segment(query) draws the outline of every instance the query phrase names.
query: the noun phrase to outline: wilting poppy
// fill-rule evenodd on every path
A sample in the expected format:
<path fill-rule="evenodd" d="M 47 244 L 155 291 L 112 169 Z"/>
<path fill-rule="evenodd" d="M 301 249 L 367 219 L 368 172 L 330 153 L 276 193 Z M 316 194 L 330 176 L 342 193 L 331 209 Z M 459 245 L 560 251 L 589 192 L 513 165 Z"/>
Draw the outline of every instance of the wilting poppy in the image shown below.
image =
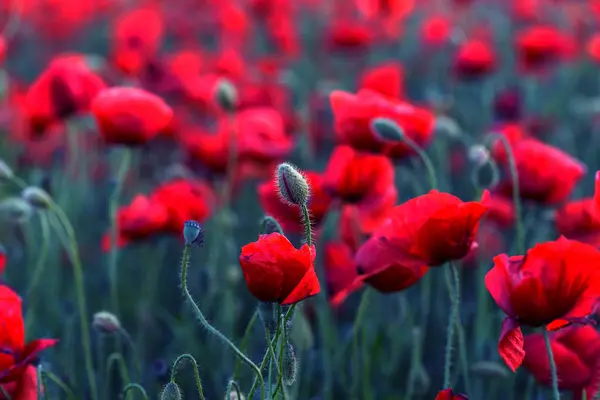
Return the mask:
<path fill-rule="evenodd" d="M 468 400 L 467 396 L 463 394 L 456 394 L 452 391 L 453 390 L 448 388 L 443 390 L 439 392 L 438 393 L 435 400 Z"/>
<path fill-rule="evenodd" d="M 583 391 L 585 391 L 589 399 L 593 398 L 597 392 L 600 378 L 597 373 L 600 362 L 600 335 L 593 326 L 574 326 L 552 335 L 550 339 L 551 347 L 557 372 L 559 389 L 573 392 L 574 399 L 581 400 Z M 525 336 L 524 341 L 525 357 L 523 361 L 523 366 L 532 373 L 536 380 L 543 385 L 550 386 L 551 380 L 549 359 L 544 339 L 542 334 L 537 333 Z"/>
<path fill-rule="evenodd" d="M 7 286 L 1 284 L 0 289 L 0 342 L 2 346 L 0 353 L 0 383 L 6 383 L 18 381 L 22 378 L 28 367 L 41 352 L 47 348 L 55 345 L 58 341 L 54 339 L 36 339 L 26 344 L 25 339 L 24 322 L 22 317 L 21 298 L 11 289 Z"/>
<path fill-rule="evenodd" d="M 173 111 L 161 98 L 142 89 L 131 87 L 114 87 L 101 91 L 92 103 L 92 113 L 96 119 L 101 137 L 109 144 L 138 145 L 144 144 L 153 138 L 163 130 L 171 123 L 173 116 Z"/>
<path fill-rule="evenodd" d="M 351 248 L 347 244 L 340 242 L 327 242 L 324 247 L 324 262 L 326 283 L 328 288 L 329 300 L 332 307 L 337 307 L 343 303 L 348 295 L 362 287 L 363 281 L 359 280 L 353 253 Z"/>
<path fill-rule="evenodd" d="M 314 246 L 303 245 L 300 249 L 296 249 L 283 234 L 276 233 L 265 235 L 260 235 L 259 240 L 243 246 L 239 258 L 240 264 L 249 290 L 258 300 L 266 302 L 275 302 L 285 305 L 297 303 L 320 292 L 320 287 L 313 263 L 316 254 Z"/>
<path fill-rule="evenodd" d="M 569 325 L 574 322 L 583 323 L 587 321 L 586 317 L 592 313 L 600 295 L 600 252 L 591 246 L 562 237 L 556 241 L 538 244 L 523 255 L 510 257 L 505 254 L 494 257 L 494 266 L 486 275 L 485 284 L 492 297 L 507 316 L 503 323 L 498 348 L 500 355 L 509 367 L 514 371 L 520 366 L 524 358 L 523 337 L 520 326 L 544 327 L 549 330 L 555 330 Z"/>

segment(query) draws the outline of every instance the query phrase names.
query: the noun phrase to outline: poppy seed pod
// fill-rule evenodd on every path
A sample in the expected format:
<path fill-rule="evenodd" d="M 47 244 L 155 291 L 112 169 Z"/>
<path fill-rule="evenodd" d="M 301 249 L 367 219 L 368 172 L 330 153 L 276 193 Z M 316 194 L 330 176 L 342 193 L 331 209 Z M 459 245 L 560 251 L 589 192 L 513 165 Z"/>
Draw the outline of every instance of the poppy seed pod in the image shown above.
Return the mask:
<path fill-rule="evenodd" d="M 299 170 L 290 164 L 286 163 L 282 163 L 277 167 L 276 174 L 276 181 L 279 193 L 285 202 L 299 206 L 307 205 L 310 192 L 310 188 L 307 181 Z"/>
<path fill-rule="evenodd" d="M 262 221 L 261 224 L 261 233 L 263 234 L 278 233 L 283 234 L 283 231 L 281 226 L 278 221 L 274 218 L 270 216 L 265 216 Z"/>
<path fill-rule="evenodd" d="M 218 105 L 225 111 L 229 113 L 235 112 L 237 108 L 238 101 L 238 97 L 237 90 L 233 84 L 229 80 L 225 79 L 220 79 L 216 86 L 215 99 Z"/>
<path fill-rule="evenodd" d="M 160 400 L 181 400 L 182 396 L 181 391 L 179 387 L 176 383 L 171 381 L 164 388 L 161 394 Z"/>
<path fill-rule="evenodd" d="M 121 325 L 119 319 L 113 314 L 109 312 L 105 311 L 101 311 L 94 314 L 93 317 L 92 325 L 95 330 L 100 333 L 107 334 L 112 334 L 121 330 Z"/>
<path fill-rule="evenodd" d="M 371 123 L 371 130 L 379 139 L 387 141 L 401 141 L 405 135 L 403 130 L 398 124 L 391 120 L 387 118 L 375 118 Z"/>
<path fill-rule="evenodd" d="M 185 241 L 186 246 L 191 246 L 192 244 L 196 244 L 201 247 L 203 246 L 204 233 L 202 228 L 198 222 L 193 220 L 187 220 L 184 225 L 183 234 Z"/>
<path fill-rule="evenodd" d="M 49 194 L 44 190 L 40 188 L 36 187 L 28 187 L 23 190 L 21 194 L 22 198 L 26 201 L 33 207 L 39 209 L 49 209 L 52 203 L 52 200 Z"/>

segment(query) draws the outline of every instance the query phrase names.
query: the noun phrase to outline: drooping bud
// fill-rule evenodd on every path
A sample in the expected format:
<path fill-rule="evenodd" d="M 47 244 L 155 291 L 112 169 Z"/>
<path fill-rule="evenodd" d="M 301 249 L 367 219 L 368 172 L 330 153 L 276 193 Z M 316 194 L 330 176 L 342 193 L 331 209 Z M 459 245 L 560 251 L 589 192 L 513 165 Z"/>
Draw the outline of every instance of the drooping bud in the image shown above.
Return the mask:
<path fill-rule="evenodd" d="M 225 400 L 244 400 L 246 399 L 242 392 L 239 389 L 238 384 L 234 381 L 230 381 L 228 385 L 228 389 L 225 396 Z"/>
<path fill-rule="evenodd" d="M 283 375 L 283 383 L 287 386 L 291 386 L 295 382 L 297 375 L 297 361 L 295 352 L 293 346 L 289 343 L 285 343 L 283 351 L 284 351 L 282 363 Z"/>
<path fill-rule="evenodd" d="M 191 246 L 192 244 L 196 244 L 200 247 L 202 247 L 204 242 L 204 233 L 202 228 L 198 222 L 193 220 L 187 220 L 184 225 L 183 234 L 185 241 L 185 246 Z"/>
<path fill-rule="evenodd" d="M 215 92 L 215 99 L 218 105 L 225 111 L 230 113 L 234 112 L 237 108 L 238 102 L 238 97 L 237 90 L 233 84 L 229 80 L 222 78 L 217 84 Z"/>
<path fill-rule="evenodd" d="M 375 118 L 371 123 L 371 130 L 380 140 L 396 142 L 401 140 L 405 136 L 404 132 L 400 126 L 389 118 Z"/>
<path fill-rule="evenodd" d="M 307 205 L 310 192 L 310 188 L 307 181 L 300 171 L 290 164 L 288 163 L 282 163 L 277 167 L 276 174 L 276 182 L 281 198 L 286 202 L 298 206 Z"/>
<path fill-rule="evenodd" d="M 283 231 L 281 226 L 276 219 L 270 216 L 265 216 L 261 222 L 261 233 L 263 234 L 278 233 L 283 234 Z"/>
<path fill-rule="evenodd" d="M 177 383 L 170 381 L 164 388 L 161 394 L 160 400 L 182 400 L 182 396 L 181 391 Z"/>
<path fill-rule="evenodd" d="M 0 203 L 0 212 L 4 217 L 13 222 L 20 223 L 24 223 L 32 216 L 33 210 L 31 206 L 28 202 L 21 198 L 17 197 L 12 197 L 4 200 Z"/>
<path fill-rule="evenodd" d="M 121 331 L 121 325 L 119 319 L 113 314 L 109 312 L 105 311 L 100 311 L 93 315 L 92 327 L 98 332 L 104 334 L 112 334 Z"/>
<path fill-rule="evenodd" d="M 0 159 L 0 179 L 9 179 L 13 177 L 14 173 L 12 169 L 4 160 Z"/>
<path fill-rule="evenodd" d="M 474 363 L 471 367 L 472 372 L 483 377 L 492 378 L 505 378 L 509 375 L 508 371 L 504 366 L 499 363 L 491 361 L 479 361 Z"/>
<path fill-rule="evenodd" d="M 472 146 L 468 150 L 468 158 L 470 162 L 474 164 L 478 168 L 483 166 L 490 161 L 490 154 L 487 148 L 481 144 L 477 144 Z"/>
<path fill-rule="evenodd" d="M 275 315 L 273 303 L 265 302 L 259 302 L 258 308 L 259 316 L 264 326 L 266 331 L 271 335 L 276 331 L 277 327 L 277 318 Z"/>
<path fill-rule="evenodd" d="M 52 203 L 52 200 L 49 194 L 44 190 L 38 187 L 31 186 L 24 189 L 21 194 L 21 197 L 29 203 L 33 207 L 39 209 L 49 209 Z"/>

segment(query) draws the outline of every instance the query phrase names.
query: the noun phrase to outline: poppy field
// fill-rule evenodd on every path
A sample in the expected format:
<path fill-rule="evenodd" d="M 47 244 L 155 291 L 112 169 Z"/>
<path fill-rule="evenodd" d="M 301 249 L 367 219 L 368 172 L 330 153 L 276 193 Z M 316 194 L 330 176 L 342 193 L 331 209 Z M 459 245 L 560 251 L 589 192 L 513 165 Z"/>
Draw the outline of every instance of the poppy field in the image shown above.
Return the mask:
<path fill-rule="evenodd" d="M 569 400 L 600 400 L 600 1 L 587 0 L 0 0 L 0 400 L 213 400 Z"/>

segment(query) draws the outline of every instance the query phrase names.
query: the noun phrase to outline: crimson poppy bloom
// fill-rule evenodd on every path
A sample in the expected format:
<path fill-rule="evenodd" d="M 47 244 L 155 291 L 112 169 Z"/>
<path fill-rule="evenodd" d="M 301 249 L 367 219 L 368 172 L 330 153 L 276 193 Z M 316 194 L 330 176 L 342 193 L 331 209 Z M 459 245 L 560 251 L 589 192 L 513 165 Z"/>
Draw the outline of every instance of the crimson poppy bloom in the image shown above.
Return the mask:
<path fill-rule="evenodd" d="M 360 89 L 366 89 L 394 99 L 398 99 L 402 96 L 403 74 L 402 66 L 396 62 L 387 62 L 364 72 L 360 81 Z"/>
<path fill-rule="evenodd" d="M 530 27 L 518 33 L 516 40 L 516 49 L 519 62 L 522 68 L 526 71 L 537 72 L 548 66 L 552 63 L 561 59 L 567 56 L 573 51 L 574 47 L 573 39 L 567 36 L 554 27 L 539 25 Z"/>
<path fill-rule="evenodd" d="M 0 245 L 0 276 L 3 275 L 4 271 L 6 267 L 7 260 L 6 251 L 3 246 Z"/>
<path fill-rule="evenodd" d="M 313 265 L 316 253 L 314 246 L 303 245 L 300 249 L 296 249 L 283 234 L 276 233 L 265 235 L 260 235 L 258 241 L 243 246 L 239 258 L 240 264 L 249 290 L 258 300 L 266 302 L 275 302 L 285 305 L 297 303 L 320 292 L 320 285 Z"/>
<path fill-rule="evenodd" d="M 580 162 L 561 150 L 533 138 L 524 138 L 510 141 L 516 164 L 519 181 L 520 194 L 523 198 L 545 204 L 555 204 L 565 201 L 570 195 L 576 185 L 586 173 L 586 167 Z M 498 185 L 498 192 L 509 197 L 512 193 L 512 181 L 510 177 L 508 160 L 504 158 L 498 162 L 504 170 L 505 176 Z"/>
<path fill-rule="evenodd" d="M 345 143 L 358 150 L 382 153 L 395 159 L 399 159 L 415 153 L 408 146 L 403 143 L 382 142 L 371 130 L 371 123 L 374 118 L 382 117 L 391 119 L 402 128 L 403 132 L 420 146 L 424 147 L 428 144 L 432 137 L 434 125 L 434 115 L 428 110 L 416 107 L 406 102 L 397 100 L 393 101 L 378 93 L 363 88 L 356 94 L 335 90 L 330 95 L 330 101 L 335 121 L 335 130 L 339 141 Z"/>
<path fill-rule="evenodd" d="M 27 368 L 41 352 L 47 348 L 55 345 L 59 341 L 54 339 L 36 339 L 26 344 L 25 339 L 24 322 L 22 317 L 21 298 L 11 289 L 7 286 L 1 284 L 0 289 L 0 325 L 2 328 L 0 331 L 0 340 L 2 347 L 0 354 L 0 383 L 18 382 L 26 372 Z"/>
<path fill-rule="evenodd" d="M 591 246 L 562 237 L 556 241 L 541 243 L 526 252 L 525 256 L 509 256 L 502 254 L 494 258 L 494 267 L 486 274 L 485 281 L 486 287 L 495 301 L 507 316 L 504 320 L 498 346 L 499 353 L 509 367 L 514 371 L 520 366 L 524 358 L 523 337 L 520 326 L 545 327 L 549 330 L 556 330 L 575 322 L 586 323 L 586 317 L 592 313 L 600 295 L 600 271 L 597 267 L 600 262 L 600 252 Z"/>
<path fill-rule="evenodd" d="M 17 380 L 1 384 L 0 385 L 12 400 L 38 400 L 38 375 L 36 367 L 32 365 L 28 365 L 23 372 L 18 378 Z M 0 400 L 8 400 L 1 392 L 0 394 Z"/>
<path fill-rule="evenodd" d="M 121 247 L 131 242 L 143 240 L 153 235 L 164 232 L 169 221 L 169 213 L 167 207 L 160 202 L 151 200 L 149 197 L 142 195 L 136 195 L 129 205 L 119 208 L 117 215 L 117 228 L 118 232 L 117 241 L 117 246 Z M 103 237 L 102 244 L 103 251 L 109 251 L 111 244 L 110 232 Z"/>
<path fill-rule="evenodd" d="M 468 400 L 467 396 L 463 394 L 456 394 L 452 391 L 453 390 L 449 388 L 443 390 L 438 393 L 435 400 Z"/>
<path fill-rule="evenodd" d="M 588 398 L 593 398 L 598 390 L 599 378 L 597 372 L 600 362 L 600 335 L 593 326 L 574 326 L 552 335 L 550 339 L 553 356 L 557 371 L 559 389 L 573 392 L 574 399 L 578 400 L 582 399 L 582 391 L 586 392 Z M 524 341 L 525 357 L 523 361 L 523 366 L 530 371 L 537 381 L 546 387 L 551 385 L 550 365 L 544 339 L 542 334 L 537 333 L 525 336 Z"/>
<path fill-rule="evenodd" d="M 304 227 L 302 221 L 301 213 L 298 207 L 287 202 L 282 202 L 276 182 L 272 179 L 259 185 L 258 190 L 258 194 L 261 205 L 266 214 L 275 218 L 286 232 L 300 233 L 304 233 Z M 332 197 L 323 189 L 323 178 L 321 174 L 311 171 L 304 171 L 303 174 L 311 189 L 308 205 L 313 229 L 318 230 L 331 205 Z"/>
<path fill-rule="evenodd" d="M 597 208 L 593 198 L 585 198 L 569 202 L 559 209 L 557 211 L 555 215 L 555 223 L 558 233 L 570 239 L 578 240 L 596 247 L 600 247 L 600 212 Z"/>
<path fill-rule="evenodd" d="M 495 68 L 496 58 L 490 44 L 480 40 L 471 40 L 462 44 L 458 51 L 454 61 L 454 69 L 458 77 L 465 79 L 474 79 L 482 77 L 492 72 Z"/>
<path fill-rule="evenodd" d="M 421 36 L 426 45 L 439 46 L 446 43 L 450 37 L 452 26 L 450 20 L 444 16 L 436 16 L 432 17 L 428 17 L 421 27 Z"/>
<path fill-rule="evenodd" d="M 486 215 L 486 221 L 494 222 L 498 227 L 505 228 L 511 227 L 514 223 L 515 219 L 515 215 L 514 204 L 512 199 L 496 195 L 491 195 L 486 201 L 486 205 L 488 208 Z"/>
<path fill-rule="evenodd" d="M 101 91 L 92 103 L 92 112 L 97 122 L 100 135 L 109 144 L 119 144 L 131 146 L 144 144 L 166 129 L 173 119 L 173 111 L 161 98 L 142 89 L 131 87 L 114 87 Z"/>
<path fill-rule="evenodd" d="M 372 44 L 374 37 L 370 29 L 364 24 L 360 24 L 355 21 L 342 20 L 338 20 L 331 24 L 327 33 L 328 36 L 326 40 L 329 48 L 333 50 L 344 51 L 360 50 L 368 47 Z"/>
<path fill-rule="evenodd" d="M 29 88 L 24 100 L 26 114 L 33 131 L 38 133 L 44 131 L 54 122 L 68 118 L 82 112 L 88 112 L 92 101 L 100 91 L 106 88 L 103 80 L 89 68 L 83 57 L 59 57 L 54 60 L 48 66 Z"/>
<path fill-rule="evenodd" d="M 336 308 L 341 305 L 350 294 L 363 286 L 363 282 L 359 279 L 352 249 L 346 244 L 342 242 L 327 242 L 324 247 L 324 256 L 325 278 L 328 289 L 329 301 L 332 307 Z"/>

